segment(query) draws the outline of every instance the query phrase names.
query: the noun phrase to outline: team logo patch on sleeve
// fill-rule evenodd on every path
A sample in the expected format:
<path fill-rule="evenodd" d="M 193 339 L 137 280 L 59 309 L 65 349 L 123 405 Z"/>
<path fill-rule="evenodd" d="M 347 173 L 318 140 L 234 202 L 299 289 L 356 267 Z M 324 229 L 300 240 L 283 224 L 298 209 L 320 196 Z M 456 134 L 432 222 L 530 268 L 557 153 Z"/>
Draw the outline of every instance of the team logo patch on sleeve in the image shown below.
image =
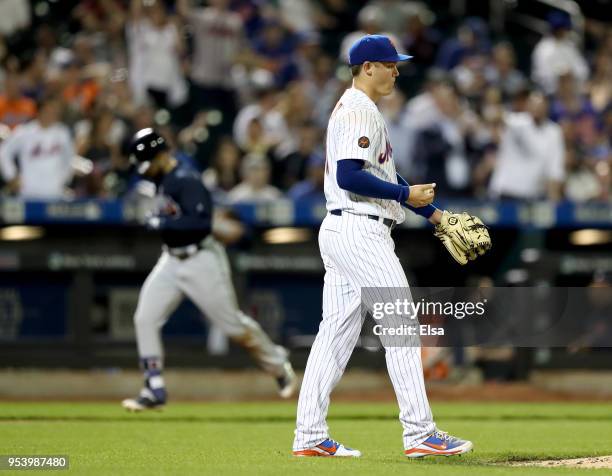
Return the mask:
<path fill-rule="evenodd" d="M 368 137 L 364 136 L 363 136 L 358 139 L 358 146 L 361 148 L 368 148 L 370 145 L 370 141 Z"/>

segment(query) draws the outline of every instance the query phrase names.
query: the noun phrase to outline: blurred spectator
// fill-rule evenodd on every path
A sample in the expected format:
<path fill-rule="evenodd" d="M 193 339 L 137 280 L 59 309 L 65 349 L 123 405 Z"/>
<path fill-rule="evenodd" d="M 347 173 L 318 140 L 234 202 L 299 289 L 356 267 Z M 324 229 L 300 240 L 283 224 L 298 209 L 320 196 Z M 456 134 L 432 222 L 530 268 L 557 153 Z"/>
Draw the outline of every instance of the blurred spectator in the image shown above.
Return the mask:
<path fill-rule="evenodd" d="M 92 78 L 87 76 L 81 64 L 75 59 L 68 63 L 62 73 L 61 79 L 62 89 L 62 96 L 65 103 L 69 119 L 77 118 L 80 115 L 87 113 L 93 106 L 100 92 L 100 88 L 97 82 Z M 74 120 L 69 121 L 74 123 Z"/>
<path fill-rule="evenodd" d="M 119 154 L 121 145 L 127 134 L 127 126 L 123 121 L 115 117 L 112 110 L 102 107 L 96 110 L 91 119 L 84 119 L 75 124 L 75 146 L 78 154 L 100 164 L 109 163 L 112 157 Z"/>
<path fill-rule="evenodd" d="M 267 135 L 263 126 L 262 121 L 259 117 L 255 117 L 248 123 L 247 136 L 246 141 L 243 145 L 244 151 L 251 154 L 255 154 L 268 157 L 274 156 L 274 149 L 277 143 L 268 135 Z"/>
<path fill-rule="evenodd" d="M 249 152 L 266 153 L 271 149 L 278 147 L 290 149 L 293 141 L 290 135 L 289 130 L 282 113 L 278 107 L 279 92 L 273 88 L 262 88 L 257 93 L 257 101 L 252 104 L 247 104 L 239 113 L 234 123 L 233 132 L 234 139 L 240 148 Z"/>
<path fill-rule="evenodd" d="M 518 91 L 510 100 L 508 104 L 508 109 L 513 112 L 527 112 L 528 108 L 529 98 L 531 93 L 531 89 L 527 86 Z"/>
<path fill-rule="evenodd" d="M 612 46 L 609 51 L 602 46 L 595 56 L 592 76 L 589 81 L 588 92 L 590 100 L 594 108 L 598 111 L 603 111 L 607 105 L 612 103 Z M 610 43 L 612 43 L 612 34 L 610 34 Z"/>
<path fill-rule="evenodd" d="M 201 171 L 204 170 L 212 164 L 213 156 L 216 152 L 219 142 L 224 137 L 218 125 L 213 125 L 213 119 L 218 118 L 217 111 L 202 111 L 195 116 L 191 124 L 179 131 L 177 137 L 177 141 L 180 149 L 190 156 L 193 162 L 193 167 Z M 169 124 L 171 128 L 174 124 Z"/>
<path fill-rule="evenodd" d="M 273 201 L 281 198 L 282 194 L 280 190 L 270 184 L 271 168 L 269 162 L 265 157 L 255 154 L 249 154 L 243 160 L 241 167 L 241 171 L 242 181 L 228 193 L 228 199 L 230 203 L 238 203 L 242 202 L 261 203 Z"/>
<path fill-rule="evenodd" d="M 298 148 L 303 124 L 311 122 L 313 115 L 313 105 L 307 94 L 304 82 L 300 81 L 295 81 L 288 85 L 281 97 L 279 104 L 279 109 L 283 115 L 288 128 L 289 136 L 277 146 L 273 158 L 282 160 L 285 157 L 295 152 Z M 285 185 L 278 183 L 284 189 Z M 276 174 L 277 177 L 281 175 Z"/>
<path fill-rule="evenodd" d="M 557 81 L 560 74 L 568 71 L 572 73 L 576 79 L 581 90 L 588 76 L 589 72 L 587 63 L 571 35 L 572 26 L 571 19 L 567 13 L 556 11 L 549 14 L 548 19 L 550 34 L 542 38 L 533 51 L 532 62 L 532 79 L 543 89 L 546 94 L 554 94 L 557 89 Z"/>
<path fill-rule="evenodd" d="M 128 12 L 127 3 L 122 0 L 95 0 L 95 8 L 91 8 L 87 18 L 95 17 L 101 19 L 102 30 L 97 30 L 93 33 L 94 37 L 92 41 L 95 50 L 97 61 L 106 61 L 115 69 L 128 67 L 128 56 L 125 33 L 125 28 L 128 17 Z"/>
<path fill-rule="evenodd" d="M 608 140 L 612 142 L 612 102 L 610 102 L 603 112 L 602 116 L 603 116 L 604 131 L 604 135 L 608 138 Z"/>
<path fill-rule="evenodd" d="M 232 77 L 232 68 L 238 57 L 246 48 L 246 40 L 243 30 L 243 22 L 241 16 L 229 9 L 230 0 L 210 0 L 207 7 L 195 7 L 191 5 L 194 0 L 179 0 L 177 4 L 179 12 L 192 28 L 194 41 L 191 65 L 192 95 L 191 94 L 192 108 L 196 111 L 203 109 L 218 109 L 223 115 L 222 122 L 226 125 L 225 132 L 229 131 L 237 113 L 237 99 Z"/>
<path fill-rule="evenodd" d="M 572 73 L 568 71 L 559 76 L 557 92 L 553 97 L 551 101 L 550 116 L 552 120 L 560 124 L 563 128 L 566 141 L 576 146 L 587 150 L 594 146 L 598 136 L 598 130 L 601 122 L 600 118 L 594 109 L 588 97 L 581 93 Z"/>
<path fill-rule="evenodd" d="M 397 89 L 390 95 L 384 97 L 379 101 L 378 105 L 386 124 L 390 142 L 393 146 L 393 157 L 396 169 L 404 177 L 409 177 L 411 169 L 413 139 L 411 135 L 412 132 L 406 123 L 403 119 L 402 114 L 406 105 L 406 98 L 402 92 Z"/>
<path fill-rule="evenodd" d="M 298 147 L 296 151 L 284 157 L 281 164 L 276 163 L 273 169 L 272 183 L 285 190 L 306 177 L 307 169 L 308 164 L 322 158 L 324 153 L 322 148 L 320 131 L 313 122 L 305 121 L 299 126 L 299 138 Z"/>
<path fill-rule="evenodd" d="M 132 131 L 137 131 L 148 127 L 152 127 L 157 124 L 155 124 L 155 116 L 156 110 L 152 107 L 148 105 L 142 105 L 135 109 L 134 114 L 130 115 L 131 122 L 130 127 Z"/>
<path fill-rule="evenodd" d="M 284 24 L 288 26 L 291 31 L 300 34 L 309 34 L 315 31 L 316 27 L 315 23 L 316 7 L 311 0 L 278 0 L 280 18 Z"/>
<path fill-rule="evenodd" d="M 470 179 L 470 167 L 467 154 L 467 136 L 471 131 L 475 119 L 470 111 L 461 104 L 461 100 L 454 89 L 447 85 L 439 85 L 432 91 L 432 98 L 440 117 L 434 122 L 417 129 L 413 151 L 413 159 L 415 163 L 415 168 L 420 171 L 424 183 L 437 183 L 436 194 L 440 196 L 464 196 L 469 193 Z"/>
<path fill-rule="evenodd" d="M 70 49 L 60 45 L 58 41 L 58 32 L 51 24 L 43 23 L 36 29 L 35 37 L 36 45 L 36 51 L 42 54 L 45 59 L 45 73 L 47 81 L 51 80 L 55 80 L 63 68 L 75 58 Z"/>
<path fill-rule="evenodd" d="M 242 20 L 247 38 L 252 41 L 260 31 L 264 24 L 264 17 L 267 15 L 264 12 L 266 4 L 258 0 L 232 0 L 232 10 L 239 14 Z"/>
<path fill-rule="evenodd" d="M 74 56 L 73 61 L 77 63 L 82 67 L 84 76 L 97 79 L 103 79 L 110 73 L 110 64 L 105 55 L 101 52 L 96 53 L 94 49 L 94 34 L 88 35 L 81 33 L 74 38 L 71 50 Z M 100 37 L 96 40 L 102 44 L 98 45 L 99 51 L 108 51 L 109 46 L 105 44 L 105 38 Z"/>
<path fill-rule="evenodd" d="M 298 128 L 305 122 L 311 120 L 313 113 L 313 105 L 307 94 L 305 82 L 301 81 L 294 81 L 285 88 L 283 93 L 280 97 L 279 106 L 278 106 L 284 117 L 292 138 L 291 144 L 287 143 L 286 147 L 292 148 L 292 150 L 282 152 L 291 152 L 295 147 L 293 137 L 297 136 Z"/>
<path fill-rule="evenodd" d="M 508 29 L 509 41 L 496 44 L 489 55 L 490 39 L 486 23 L 478 17 L 463 20 L 455 36 L 449 33 L 447 12 L 426 2 L 394 0 L 279 0 L 275 2 L 252 0 L 83 0 L 79 2 L 46 2 L 50 12 L 23 33 L 0 39 L 0 82 L 6 83 L 0 99 L 0 120 L 13 127 L 34 117 L 33 103 L 52 93 L 62 96 L 66 122 L 76 139 L 77 153 L 92 160 L 93 172 L 72 182 L 78 196 L 122 196 L 129 188 L 127 158 L 121 151 L 122 138 L 133 130 L 155 125 L 166 128 L 182 161 L 195 161 L 208 185 L 220 179 L 218 194 L 221 201 L 237 184 L 242 154 L 255 154 L 268 158 L 269 182 L 282 190 L 312 190 L 310 165 L 319 161 L 329 115 L 344 89 L 350 85 L 345 53 L 357 36 L 384 31 L 397 35 L 397 44 L 415 57 L 396 82 L 396 92 L 379 103 L 393 142 L 396 167 L 409 181 L 437 181 L 439 196 L 484 196 L 504 163 L 516 117 L 531 118 L 528 84 L 516 65 L 525 63 L 529 38 L 518 41 L 513 31 Z M 591 41 L 587 38 L 584 56 L 592 60 L 592 77 L 575 73 L 584 62 L 583 55 L 571 40 L 571 21 L 559 13 L 550 16 L 551 34 L 542 40 L 533 56 L 535 79 L 537 58 L 554 86 L 547 89 L 551 107 L 550 117 L 563 127 L 567 163 L 565 195 L 575 201 L 610 199 L 612 123 L 612 36 L 602 21 Z M 10 11 L 0 19 L 0 27 L 23 28 Z M 26 11 L 30 2 L 0 1 L 0 12 L 12 5 Z M 191 58 L 186 58 L 185 38 L 192 40 Z M 537 196 L 549 196 L 541 186 L 524 185 L 538 190 Z M 549 133 L 549 121 L 543 121 L 537 129 Z M 507 127 L 504 121 L 506 109 L 520 115 L 509 114 Z M 427 78 L 422 93 L 412 97 L 422 86 L 422 78 Z M 174 5 L 178 16 L 167 14 Z M 229 133 L 235 139 L 219 139 Z M 430 68 L 435 62 L 445 69 Z M 434 10 L 442 20 L 436 24 Z"/>
<path fill-rule="evenodd" d="M 8 72 L 5 77 L 2 93 L 0 96 L 0 122 L 7 125 L 12 129 L 18 125 L 30 120 L 36 115 L 36 105 L 34 101 L 22 94 L 20 86 L 20 76 L 16 73 Z"/>
<path fill-rule="evenodd" d="M 609 162 L 612 156 L 610 144 L 610 137 L 605 135 L 601 116 L 593 107 L 588 96 L 581 93 L 571 72 L 567 72 L 559 76 L 557 94 L 553 97 L 550 117 L 561 125 L 566 143 L 568 176 L 565 186 L 565 194 L 570 200 L 582 202 L 599 198 L 606 199 L 609 186 Z"/>
<path fill-rule="evenodd" d="M 414 161 L 414 145 L 418 132 L 433 125 L 437 122 L 442 119 L 442 115 L 435 103 L 434 98 L 435 92 L 440 88 L 448 86 L 449 82 L 448 77 L 445 72 L 437 69 L 433 69 L 429 72 L 422 92 L 408 101 L 401 115 L 401 125 L 405 133 L 402 138 L 404 145 L 399 148 L 406 148 L 406 155 L 402 161 L 402 153 L 399 154 L 400 160 L 397 164 L 399 173 L 411 181 L 420 180 L 424 174 L 424 170 L 418 168 L 426 164 L 416 164 Z"/>
<path fill-rule="evenodd" d="M 311 75 L 303 81 L 304 92 L 307 94 L 313 109 L 313 114 L 312 118 L 317 125 L 322 129 L 326 128 L 329 117 L 338 99 L 342 93 L 345 85 L 336 77 L 334 69 L 335 65 L 334 59 L 328 55 L 322 54 L 315 59 Z"/>
<path fill-rule="evenodd" d="M 387 31 L 383 32 L 383 25 L 386 13 L 380 6 L 374 5 L 369 5 L 360 10 L 357 18 L 359 27 L 359 30 L 350 33 L 344 37 L 340 48 L 339 59 L 345 65 L 348 61 L 348 54 L 351 47 L 357 40 L 366 35 L 373 34 L 383 34 L 390 37 L 399 53 L 404 54 L 403 46 L 393 33 Z"/>
<path fill-rule="evenodd" d="M 118 148 L 118 153 L 111 156 L 111 160 L 110 169 L 103 179 L 103 193 L 105 197 L 113 199 L 122 198 L 126 198 L 140 179 L 138 175 L 134 173 L 129 160 L 132 137 L 130 136 L 124 138 Z"/>
<path fill-rule="evenodd" d="M 22 0 L 3 0 L 0 4 L 0 36 L 9 37 L 13 34 L 22 29 L 29 27 L 31 20 L 30 2 Z"/>
<path fill-rule="evenodd" d="M 51 59 L 54 52 L 58 47 L 58 44 L 56 32 L 51 24 L 47 23 L 42 23 L 35 28 L 34 36 L 35 46 L 36 50 L 44 54 Z"/>
<path fill-rule="evenodd" d="M 403 47 L 413 56 L 413 61 L 416 65 L 429 67 L 434 64 L 436 56 L 441 40 L 441 36 L 439 32 L 432 27 L 435 16 L 431 10 L 423 3 L 419 2 L 407 2 L 404 7 L 406 12 L 405 19 L 405 24 L 401 31 L 400 36 Z"/>
<path fill-rule="evenodd" d="M 288 194 L 289 198 L 298 201 L 322 201 L 325 199 L 324 188 L 325 166 L 325 159 L 320 155 L 311 155 L 307 164 L 307 171 L 305 179 L 295 184 L 289 189 Z"/>
<path fill-rule="evenodd" d="M 45 78 L 47 66 L 47 56 L 41 51 L 37 51 L 30 60 L 24 62 L 21 77 L 22 93 L 35 101 L 39 100 L 44 96 L 46 89 Z"/>
<path fill-rule="evenodd" d="M 136 104 L 143 104 L 151 99 L 157 107 L 168 108 L 174 108 L 184 103 L 187 98 L 188 89 L 183 74 L 181 64 L 181 56 L 185 50 L 177 27 L 168 17 L 163 2 L 159 0 L 132 0 L 130 18 L 127 25 L 127 32 L 129 59 L 130 83 Z"/>
<path fill-rule="evenodd" d="M 255 63 L 259 67 L 273 74 L 276 87 L 282 88 L 297 77 L 297 66 L 294 61 L 293 57 L 297 44 L 297 37 L 289 31 L 283 27 L 281 23 L 276 20 L 268 20 L 263 27 L 253 42 L 253 47 L 254 53 L 258 56 Z"/>
<path fill-rule="evenodd" d="M 128 72 L 127 68 L 118 68 L 112 72 L 105 85 L 99 103 L 105 107 L 112 109 L 117 116 L 125 120 L 129 120 L 137 115 L 138 108 L 133 101 L 133 97 L 128 80 Z M 139 106 L 142 108 L 147 106 Z"/>
<path fill-rule="evenodd" d="M 127 61 L 125 47 L 124 28 L 127 17 L 127 13 L 122 0 L 87 0 L 79 2 L 72 12 L 73 19 L 78 23 L 80 32 L 75 37 L 73 47 L 78 61 L 89 66 L 99 66 L 111 64 L 115 67 L 127 67 Z"/>
<path fill-rule="evenodd" d="M 436 61 L 436 65 L 441 68 L 450 71 L 460 64 L 466 56 L 483 54 L 488 52 L 490 43 L 488 28 L 484 20 L 477 17 L 470 17 L 463 22 L 458 29 L 456 37 L 447 39 L 439 49 Z"/>
<path fill-rule="evenodd" d="M 203 172 L 202 177 L 203 182 L 209 191 L 211 191 L 213 198 L 216 203 L 224 203 L 228 202 L 227 193 L 239 183 L 240 179 L 240 174 L 241 154 L 240 150 L 230 137 L 223 137 L 219 142 L 218 146 L 210 166 Z"/>
<path fill-rule="evenodd" d="M 524 88 L 527 84 L 526 78 L 520 71 L 516 69 L 516 60 L 514 48 L 510 42 L 504 41 L 495 45 L 492 51 L 492 61 L 485 67 L 485 77 L 488 84 L 497 87 L 502 93 L 505 99 L 511 98 Z"/>
<path fill-rule="evenodd" d="M 15 129 L 13 133 L 0 147 L 0 165 L 4 179 L 8 182 L 9 190 L 23 198 L 32 199 L 61 199 L 64 194 L 64 188 L 72 176 L 72 169 L 71 164 L 75 155 L 74 148 L 69 129 L 60 122 L 62 104 L 58 97 L 48 97 L 39 106 L 39 111 L 36 119 Z"/>
<path fill-rule="evenodd" d="M 470 101 L 474 106 L 478 107 L 487 85 L 487 81 L 485 75 L 485 70 L 487 58 L 484 54 L 471 54 L 464 56 L 460 64 L 452 70 L 453 77 L 460 94 Z"/>
<path fill-rule="evenodd" d="M 565 177 L 565 158 L 563 136 L 560 126 L 548 119 L 548 101 L 541 93 L 535 92 L 530 95 L 527 113 L 509 113 L 505 119 L 505 129 L 502 135 L 497 160 L 491 181 L 490 190 L 493 196 L 498 198 L 532 200 L 544 198 L 558 201 L 561 197 L 561 185 Z"/>
<path fill-rule="evenodd" d="M 564 185 L 564 194 L 567 199 L 580 203 L 599 198 L 602 194 L 602 185 L 593 169 L 587 161 L 581 160 L 575 149 L 569 148 L 566 152 L 566 160 L 567 178 Z"/>
<path fill-rule="evenodd" d="M 318 58 L 327 54 L 321 49 L 320 36 L 316 31 L 311 33 L 304 33 L 298 36 L 296 42 L 296 49 L 293 56 L 293 60 L 296 70 L 296 77 L 301 80 L 308 80 L 312 78 Z"/>
<path fill-rule="evenodd" d="M 434 95 L 439 88 L 448 87 L 450 84 L 450 78 L 445 72 L 438 69 L 432 69 L 429 72 L 422 92 L 408 101 L 404 115 L 404 120 L 410 123 L 411 127 L 415 129 L 428 125 L 438 120 L 441 114 L 437 108 L 434 99 Z"/>
<path fill-rule="evenodd" d="M 407 17 L 418 3 L 418 2 L 402 0 L 370 0 L 367 4 L 366 8 L 372 6 L 377 8 L 385 14 L 381 16 L 379 24 L 381 31 L 385 31 L 396 36 L 401 36 L 405 30 Z"/>
<path fill-rule="evenodd" d="M 342 39 L 350 32 L 355 30 L 357 23 L 357 14 L 362 7 L 364 2 L 360 0 L 315 0 L 319 6 L 316 18 L 319 26 L 319 30 L 323 38 L 323 45 L 324 49 L 335 54 L 338 53 Z"/>
<path fill-rule="evenodd" d="M 483 102 L 480 109 L 480 123 L 475 129 L 473 144 L 481 152 L 473 163 L 472 170 L 472 188 L 475 197 L 486 198 L 491 175 L 495 167 L 496 157 L 504 127 L 503 120 L 505 113 L 505 105 L 502 100 L 502 95 L 501 90 L 493 86 L 487 88 L 483 97 Z"/>

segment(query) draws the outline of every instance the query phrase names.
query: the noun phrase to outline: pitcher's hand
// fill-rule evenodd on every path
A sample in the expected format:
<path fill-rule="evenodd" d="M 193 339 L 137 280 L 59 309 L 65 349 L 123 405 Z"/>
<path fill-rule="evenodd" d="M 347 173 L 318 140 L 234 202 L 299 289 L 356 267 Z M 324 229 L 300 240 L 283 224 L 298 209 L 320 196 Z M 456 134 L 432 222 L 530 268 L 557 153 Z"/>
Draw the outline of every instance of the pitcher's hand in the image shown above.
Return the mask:
<path fill-rule="evenodd" d="M 436 184 L 434 183 L 429 184 L 411 185 L 409 188 L 409 195 L 406 201 L 410 205 L 418 208 L 423 207 L 432 203 L 435 195 L 435 190 Z"/>

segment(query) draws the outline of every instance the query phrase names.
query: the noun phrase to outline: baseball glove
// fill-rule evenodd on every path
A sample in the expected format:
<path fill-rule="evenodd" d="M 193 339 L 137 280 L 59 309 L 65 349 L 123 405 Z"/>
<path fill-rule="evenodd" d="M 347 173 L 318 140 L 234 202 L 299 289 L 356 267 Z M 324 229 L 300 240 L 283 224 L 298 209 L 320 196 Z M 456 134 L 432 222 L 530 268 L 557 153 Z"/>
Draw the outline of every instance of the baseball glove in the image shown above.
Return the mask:
<path fill-rule="evenodd" d="M 452 256 L 459 264 L 464 265 L 470 260 L 474 260 L 480 255 L 482 255 L 491 248 L 492 244 L 487 227 L 483 223 L 478 217 L 470 215 L 466 212 L 459 214 L 451 213 L 445 210 L 442 215 L 441 223 L 435 226 L 434 236 L 439 238 Z"/>

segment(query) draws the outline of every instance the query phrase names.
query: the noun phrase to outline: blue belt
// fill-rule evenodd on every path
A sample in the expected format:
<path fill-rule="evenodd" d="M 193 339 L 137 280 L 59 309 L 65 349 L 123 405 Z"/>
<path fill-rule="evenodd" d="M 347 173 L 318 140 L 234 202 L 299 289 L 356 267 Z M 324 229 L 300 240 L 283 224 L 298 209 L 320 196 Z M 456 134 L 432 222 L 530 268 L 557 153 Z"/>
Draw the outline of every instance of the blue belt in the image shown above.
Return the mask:
<path fill-rule="evenodd" d="M 395 226 L 397 222 L 396 221 L 389 218 L 383 218 L 376 215 L 367 214 L 369 215 L 364 215 L 368 218 L 375 221 L 382 221 L 383 224 L 391 229 L 393 229 Z M 335 209 L 330 211 L 331 215 L 341 216 L 343 212 L 341 209 Z"/>

